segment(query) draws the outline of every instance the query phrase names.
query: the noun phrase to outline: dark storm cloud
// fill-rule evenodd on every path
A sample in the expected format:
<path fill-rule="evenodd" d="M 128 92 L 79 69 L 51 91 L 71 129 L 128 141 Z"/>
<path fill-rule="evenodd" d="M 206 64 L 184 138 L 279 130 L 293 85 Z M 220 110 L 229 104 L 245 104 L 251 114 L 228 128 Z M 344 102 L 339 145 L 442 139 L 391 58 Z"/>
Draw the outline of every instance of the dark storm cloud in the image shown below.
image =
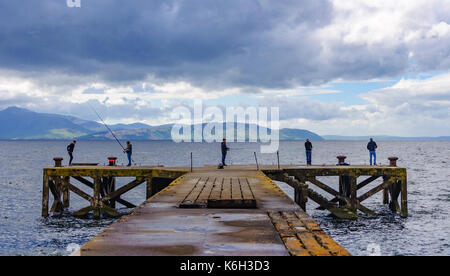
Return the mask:
<path fill-rule="evenodd" d="M 328 23 L 331 16 L 331 4 L 324 0 L 282 1 L 231 0 L 227 1 L 171 0 L 160 1 L 136 0 L 127 1 L 111 0 L 83 0 L 81 8 L 67 8 L 65 0 L 54 0 L 16 1 L 9 0 L 0 2 L 0 67 L 24 72 L 58 70 L 67 74 L 97 75 L 109 81 L 130 81 L 142 79 L 148 74 L 164 80 L 187 80 L 194 83 L 216 83 L 216 85 L 283 86 L 292 82 L 310 82 L 297 75 L 313 68 L 306 59 L 318 51 L 310 46 L 309 32 L 313 29 Z M 304 36 L 304 43 L 298 45 L 282 42 L 293 38 L 288 35 Z M 281 26 L 281 33 L 275 30 Z"/>
<path fill-rule="evenodd" d="M 288 0 L 282 1 L 260 0 L 210 0 L 206 1 L 196 0 L 82 0 L 82 8 L 67 8 L 65 0 L 42 0 L 26 1 L 4 0 L 0 3 L 0 67 L 23 72 L 60 72 L 66 74 L 97 76 L 107 82 L 126 82 L 144 79 L 149 75 L 161 81 L 174 81 L 185 80 L 198 86 L 222 87 L 260 87 L 279 88 L 297 85 L 321 84 L 336 78 L 365 79 L 400 74 L 408 65 L 408 50 L 401 45 L 392 49 L 369 49 L 367 45 L 349 46 L 337 41 L 326 46 L 333 51 L 331 56 L 322 55 L 324 50 L 321 43 L 315 35 L 316 30 L 332 23 L 334 13 L 332 4 L 326 0 Z"/>

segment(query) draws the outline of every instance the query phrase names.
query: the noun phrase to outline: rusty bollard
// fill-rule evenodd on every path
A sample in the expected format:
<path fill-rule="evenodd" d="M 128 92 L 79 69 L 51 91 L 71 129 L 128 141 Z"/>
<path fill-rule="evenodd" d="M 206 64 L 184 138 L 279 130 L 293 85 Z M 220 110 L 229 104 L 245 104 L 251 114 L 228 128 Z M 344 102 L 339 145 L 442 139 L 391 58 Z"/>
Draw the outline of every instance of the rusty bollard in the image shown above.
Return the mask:
<path fill-rule="evenodd" d="M 390 165 L 391 167 L 395 167 L 398 165 L 396 164 L 398 159 L 400 158 L 396 157 L 389 157 L 388 160 L 390 161 Z"/>
<path fill-rule="evenodd" d="M 116 163 L 117 157 L 108 157 L 109 165 L 110 166 L 116 166 Z"/>
<path fill-rule="evenodd" d="M 62 157 L 56 157 L 52 159 L 55 161 L 55 166 L 53 167 L 62 167 L 62 163 L 63 159 Z"/>
<path fill-rule="evenodd" d="M 344 156 L 337 156 L 338 161 L 338 165 L 341 165 L 345 164 L 345 159 L 348 157 Z"/>

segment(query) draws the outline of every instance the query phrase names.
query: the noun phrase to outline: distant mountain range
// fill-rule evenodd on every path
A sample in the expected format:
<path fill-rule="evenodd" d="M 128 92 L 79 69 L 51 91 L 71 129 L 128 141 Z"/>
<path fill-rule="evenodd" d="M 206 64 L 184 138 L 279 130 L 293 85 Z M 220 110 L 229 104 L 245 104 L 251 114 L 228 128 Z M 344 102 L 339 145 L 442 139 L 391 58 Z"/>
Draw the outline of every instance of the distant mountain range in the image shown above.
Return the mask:
<path fill-rule="evenodd" d="M 10 107 L 0 112 L 0 139 L 5 140 L 36 140 L 40 139 L 55 140 L 65 140 L 69 139 L 88 140 L 109 140 L 113 139 L 112 135 L 106 129 L 103 124 L 93 121 L 85 120 L 71 116 L 52 114 L 34 112 L 26 109 L 15 107 Z M 171 135 L 173 124 L 169 124 L 157 126 L 153 126 L 141 123 L 135 123 L 131 124 L 122 124 L 108 125 L 119 139 L 126 140 L 172 140 Z M 321 136 L 308 130 L 284 128 L 280 130 L 280 140 L 304 140 L 308 138 L 314 141 L 327 140 L 354 140 L 367 140 L 371 137 L 378 141 L 383 140 L 450 140 L 450 136 L 436 137 L 407 137 L 385 136 L 347 136 L 329 135 Z M 243 127 L 245 133 L 238 133 L 238 135 L 248 137 L 249 124 L 235 124 L 235 131 L 238 127 Z"/>
<path fill-rule="evenodd" d="M 70 116 L 34 112 L 26 109 L 15 107 L 10 107 L 0 112 L 0 139 L 7 140 L 20 140 L 43 139 L 53 140 L 64 139 L 93 140 L 109 140 L 113 139 L 112 135 L 106 129 L 104 125 L 94 121 L 85 120 Z M 152 126 L 140 123 L 132 124 L 117 124 L 109 126 L 118 138 L 124 140 L 172 140 L 171 135 L 173 124 L 157 126 Z M 280 129 L 280 140 L 304 140 L 308 138 L 315 141 L 324 140 L 321 136 L 307 130 L 295 129 Z M 237 135 L 248 137 L 249 124 L 235 124 L 235 131 L 239 127 L 246 132 Z M 266 130 L 270 133 L 270 129 Z"/>

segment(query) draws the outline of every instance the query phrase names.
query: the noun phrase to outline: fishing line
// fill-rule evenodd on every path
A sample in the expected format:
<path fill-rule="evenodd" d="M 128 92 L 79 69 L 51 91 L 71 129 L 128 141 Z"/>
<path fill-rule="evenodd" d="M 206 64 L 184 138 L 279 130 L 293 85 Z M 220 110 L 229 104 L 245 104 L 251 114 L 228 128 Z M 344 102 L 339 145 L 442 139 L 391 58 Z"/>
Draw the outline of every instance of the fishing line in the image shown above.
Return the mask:
<path fill-rule="evenodd" d="M 114 133 L 104 121 L 97 111 L 94 108 L 89 102 L 87 102 L 90 107 L 94 112 L 103 124 L 109 131 L 123 150 L 124 151 L 126 150 L 120 141 L 116 136 Z M 136 165 L 136 163 L 131 157 L 131 161 Z"/>

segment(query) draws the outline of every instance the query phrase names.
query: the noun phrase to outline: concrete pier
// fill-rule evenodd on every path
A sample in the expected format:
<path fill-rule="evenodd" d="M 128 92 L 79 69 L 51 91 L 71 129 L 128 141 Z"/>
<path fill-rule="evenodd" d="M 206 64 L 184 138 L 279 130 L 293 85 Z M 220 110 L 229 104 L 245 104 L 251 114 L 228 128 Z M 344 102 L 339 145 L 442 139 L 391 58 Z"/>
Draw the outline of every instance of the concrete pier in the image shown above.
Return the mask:
<path fill-rule="evenodd" d="M 185 174 L 159 193 L 149 199 L 146 203 L 100 234 L 81 249 L 80 255 L 185 255 L 208 256 L 216 255 L 236 256 L 317 255 L 350 255 L 347 251 L 336 243 L 321 230 L 315 221 L 311 218 L 267 177 L 259 171 L 236 167 L 223 170 L 209 169 L 202 171 Z M 250 203 L 246 205 L 242 201 L 253 199 L 257 202 L 254 206 Z M 213 203 L 213 207 L 208 207 L 208 201 Z M 192 204 L 189 208 L 185 204 Z"/>
<path fill-rule="evenodd" d="M 59 212 L 70 206 L 70 192 L 88 200 L 89 206 L 73 214 L 77 216 L 85 216 L 92 212 L 95 218 L 106 216 L 121 216 L 115 209 L 116 203 L 135 209 L 131 214 L 123 217 L 80 249 L 78 255 L 144 255 L 247 256 L 289 255 L 300 256 L 346 256 L 350 254 L 323 231 L 319 226 L 306 212 L 307 200 L 312 200 L 338 218 L 357 219 L 359 212 L 375 216 L 379 215 L 362 205 L 363 201 L 379 192 L 383 192 L 382 203 L 390 205 L 393 211 L 407 217 L 406 169 L 392 166 L 276 166 L 258 165 L 230 166 L 220 170 L 216 166 L 168 168 L 148 166 L 144 167 L 88 166 L 56 167 L 44 169 L 43 200 L 42 216 L 46 217 L 52 212 Z M 122 199 L 121 195 L 144 183 L 146 184 L 146 202 L 138 207 Z M 294 187 L 295 199 L 290 199 L 272 180 L 282 181 Z M 322 182 L 316 177 L 339 176 L 339 191 Z M 118 177 L 134 177 L 133 181 L 117 189 L 115 182 Z M 357 191 L 378 179 L 382 182 L 363 194 Z M 312 184 L 335 198 L 330 200 L 310 188 Z M 75 185 L 73 180 L 92 189 L 93 195 L 84 192 Z M 49 213 L 49 190 L 53 195 L 53 204 Z M 397 201 L 401 194 L 401 206 Z"/>

